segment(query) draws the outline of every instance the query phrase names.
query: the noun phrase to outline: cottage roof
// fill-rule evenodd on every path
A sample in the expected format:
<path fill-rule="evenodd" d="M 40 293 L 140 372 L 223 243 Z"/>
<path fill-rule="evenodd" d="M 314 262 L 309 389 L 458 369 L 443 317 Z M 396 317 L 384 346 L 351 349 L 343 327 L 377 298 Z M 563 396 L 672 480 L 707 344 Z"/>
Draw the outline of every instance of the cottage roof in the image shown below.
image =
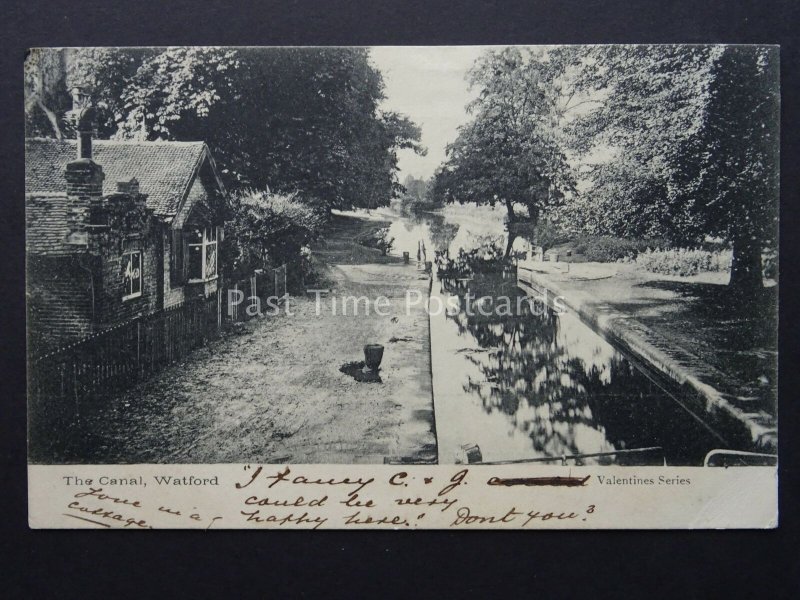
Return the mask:
<path fill-rule="evenodd" d="M 159 217 L 171 217 L 176 214 L 185 195 L 204 160 L 208 160 L 214 170 L 213 162 L 205 144 L 201 142 L 93 140 L 93 160 L 102 167 L 105 175 L 103 195 L 115 193 L 117 181 L 127 181 L 134 177 L 138 180 L 141 193 L 147 195 L 147 204 Z M 64 193 L 66 186 L 64 170 L 67 163 L 76 158 L 76 140 L 60 140 L 45 138 L 28 138 L 26 142 L 26 190 L 27 194 Z"/>
<path fill-rule="evenodd" d="M 63 255 L 72 253 L 76 251 L 76 247 L 68 244 L 67 239 L 73 228 L 70 217 L 79 209 L 65 194 L 52 193 L 37 195 L 26 195 L 26 247 L 29 254 L 48 255 Z"/>

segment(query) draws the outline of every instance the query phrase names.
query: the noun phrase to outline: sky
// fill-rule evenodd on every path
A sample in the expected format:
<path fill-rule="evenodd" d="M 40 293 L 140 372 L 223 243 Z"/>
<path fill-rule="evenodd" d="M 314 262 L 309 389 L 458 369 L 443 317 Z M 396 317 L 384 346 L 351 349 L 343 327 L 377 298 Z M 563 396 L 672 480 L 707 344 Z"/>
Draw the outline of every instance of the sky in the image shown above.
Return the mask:
<path fill-rule="evenodd" d="M 446 47 L 372 47 L 371 52 L 372 62 L 384 76 L 386 99 L 380 108 L 404 114 L 422 128 L 422 143 L 428 150 L 427 156 L 421 157 L 408 150 L 398 152 L 400 182 L 409 174 L 417 178 L 429 178 L 437 167 L 444 161 L 446 145 L 455 140 L 458 126 L 467 121 L 466 104 L 475 97 L 475 92 L 469 92 L 465 74 L 476 59 L 487 47 L 476 46 Z"/>

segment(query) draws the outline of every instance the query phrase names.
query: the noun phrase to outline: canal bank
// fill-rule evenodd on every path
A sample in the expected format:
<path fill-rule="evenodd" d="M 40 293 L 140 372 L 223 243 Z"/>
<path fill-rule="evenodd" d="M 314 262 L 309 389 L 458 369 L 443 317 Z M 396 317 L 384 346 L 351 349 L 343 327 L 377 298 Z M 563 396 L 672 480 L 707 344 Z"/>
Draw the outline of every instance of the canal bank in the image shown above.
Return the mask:
<path fill-rule="evenodd" d="M 701 354 L 708 350 L 700 318 L 693 321 L 685 318 L 690 306 L 667 286 L 654 285 L 618 275 L 615 265 L 579 264 L 570 265 L 527 262 L 518 265 L 518 282 L 529 294 L 538 297 L 546 296 L 551 303 L 556 297 L 584 322 L 654 373 L 676 386 L 687 409 L 699 419 L 723 435 L 728 447 L 777 454 L 777 422 L 774 413 L 763 407 L 769 403 L 770 393 L 723 371 Z M 669 323 L 694 323 L 696 330 L 685 332 L 685 336 L 671 334 Z M 718 314 L 714 318 L 720 322 L 726 315 Z M 725 348 L 711 349 L 720 353 L 725 352 Z M 759 349 L 755 348 L 750 351 L 755 354 Z"/>
<path fill-rule="evenodd" d="M 418 244 L 426 246 L 429 258 L 435 251 L 464 262 L 463 269 L 435 271 L 430 294 L 433 308 L 458 306 L 457 310 L 430 311 L 431 355 L 438 459 L 441 465 L 473 460 L 473 450 L 466 457 L 464 447 L 480 449 L 480 462 L 515 461 L 607 466 L 701 466 L 710 450 L 734 447 L 722 434 L 698 418 L 615 347 L 572 312 L 531 311 L 514 273 L 488 266 L 484 260 L 507 246 L 502 218 L 490 210 L 451 210 L 433 214 L 403 215 L 388 211 L 371 216 L 391 223 L 388 232 L 396 244 L 389 254 L 409 251 L 415 256 Z M 492 310 L 506 300 L 523 311 Z M 485 315 L 479 309 L 475 298 L 482 299 Z"/>
<path fill-rule="evenodd" d="M 559 312 L 538 303 L 529 303 L 514 274 L 493 272 L 475 273 L 465 278 L 437 277 L 430 293 L 434 304 L 457 307 L 446 312 L 431 312 L 431 344 L 439 463 L 470 462 L 528 462 L 607 466 L 701 466 L 709 451 L 728 446 L 722 435 L 688 411 L 675 397 L 643 373 L 637 365 L 571 311 Z"/>

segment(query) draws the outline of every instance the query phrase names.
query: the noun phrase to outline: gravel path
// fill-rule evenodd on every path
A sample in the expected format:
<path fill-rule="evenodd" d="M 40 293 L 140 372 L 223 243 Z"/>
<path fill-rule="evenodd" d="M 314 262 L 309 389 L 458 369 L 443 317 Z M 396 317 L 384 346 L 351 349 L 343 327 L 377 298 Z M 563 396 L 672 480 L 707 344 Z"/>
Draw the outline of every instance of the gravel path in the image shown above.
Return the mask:
<path fill-rule="evenodd" d="M 88 463 L 217 463 L 242 462 L 335 463 L 383 463 L 385 459 L 432 463 L 436 458 L 430 367 L 429 323 L 421 303 L 406 315 L 405 289 L 414 289 L 427 298 L 430 280 L 414 267 L 396 264 L 334 265 L 327 276 L 336 285 L 329 296 L 321 298 L 319 315 L 314 297 L 289 299 L 287 314 L 250 320 L 240 332 L 199 350 L 175 366 L 93 411 L 79 460 Z M 344 362 L 362 360 L 364 343 L 382 343 L 385 347 L 380 383 L 360 383 L 338 370 Z M 342 316 L 332 314 L 331 301 L 349 295 L 389 298 L 388 317 L 376 313 Z"/>

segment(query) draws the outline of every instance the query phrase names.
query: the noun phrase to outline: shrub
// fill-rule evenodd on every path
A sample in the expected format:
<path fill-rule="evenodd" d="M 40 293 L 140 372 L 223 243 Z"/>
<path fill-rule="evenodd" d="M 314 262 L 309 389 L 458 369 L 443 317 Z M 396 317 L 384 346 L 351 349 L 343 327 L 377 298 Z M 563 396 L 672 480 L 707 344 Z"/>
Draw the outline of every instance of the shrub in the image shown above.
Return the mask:
<path fill-rule="evenodd" d="M 471 277 L 476 274 L 499 273 L 512 262 L 505 255 L 504 244 L 490 236 L 486 236 L 479 240 L 479 245 L 469 250 L 460 248 L 457 256 L 453 259 L 440 255 L 437 259 L 439 277 L 447 278 Z"/>
<path fill-rule="evenodd" d="M 681 248 L 668 250 L 648 250 L 639 254 L 636 260 L 637 265 L 650 272 L 668 275 L 689 276 L 704 272 L 717 272 L 730 270 L 731 252 L 727 250 L 710 251 L 701 249 L 685 249 Z"/>
<path fill-rule="evenodd" d="M 523 221 L 509 224 L 509 230 L 525 239 L 535 246 L 540 246 L 545 252 L 553 247 L 566 242 L 569 238 L 558 225 L 546 219 L 542 219 L 534 225 Z"/>
<path fill-rule="evenodd" d="M 371 231 L 358 239 L 359 244 L 366 247 L 380 250 L 384 256 L 391 250 L 394 244 L 395 238 L 389 235 L 389 227 L 384 227 Z"/>
<path fill-rule="evenodd" d="M 576 238 L 573 253 L 584 255 L 587 261 L 594 262 L 615 262 L 635 259 L 639 253 L 648 250 L 669 247 L 669 243 L 662 239 L 629 239 L 606 236 L 593 236 L 586 235 Z"/>
<path fill-rule="evenodd" d="M 297 193 L 282 194 L 269 191 L 247 190 L 238 195 L 232 200 L 233 217 L 226 240 L 229 254 L 230 276 L 238 278 L 249 275 L 253 269 L 290 263 L 302 272 L 309 267 L 304 248 L 318 236 L 325 222 L 325 216 L 300 198 Z"/>

